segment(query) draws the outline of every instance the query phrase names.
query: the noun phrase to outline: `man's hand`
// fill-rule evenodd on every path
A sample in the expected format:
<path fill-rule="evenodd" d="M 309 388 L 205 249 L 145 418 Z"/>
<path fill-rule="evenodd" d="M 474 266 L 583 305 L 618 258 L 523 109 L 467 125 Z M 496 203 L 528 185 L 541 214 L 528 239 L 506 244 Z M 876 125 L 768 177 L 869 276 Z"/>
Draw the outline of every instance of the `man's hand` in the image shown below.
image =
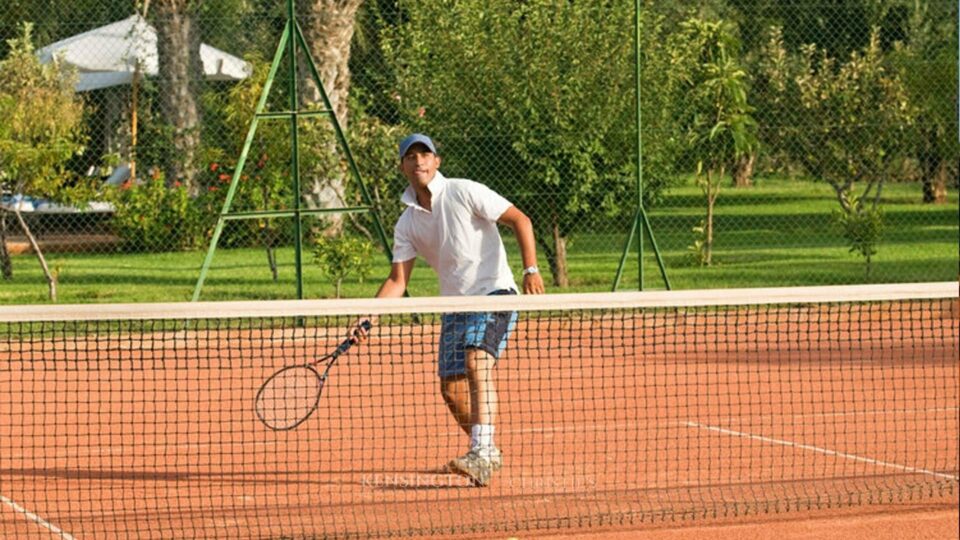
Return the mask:
<path fill-rule="evenodd" d="M 349 337 L 357 343 L 363 343 L 368 338 L 370 329 L 377 323 L 377 317 L 373 315 L 362 317 L 355 321 L 351 326 L 348 333 Z"/>
<path fill-rule="evenodd" d="M 542 275 L 538 272 L 524 274 L 523 280 L 523 290 L 524 294 L 543 294 L 545 291 Z"/>

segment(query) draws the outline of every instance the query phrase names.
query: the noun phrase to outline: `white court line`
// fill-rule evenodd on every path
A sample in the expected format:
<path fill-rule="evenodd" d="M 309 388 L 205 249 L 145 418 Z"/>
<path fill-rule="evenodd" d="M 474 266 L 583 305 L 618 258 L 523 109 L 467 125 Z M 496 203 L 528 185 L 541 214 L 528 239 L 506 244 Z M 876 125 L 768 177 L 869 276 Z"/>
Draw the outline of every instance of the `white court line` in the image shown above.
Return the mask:
<path fill-rule="evenodd" d="M 960 412 L 960 407 L 941 407 L 939 408 L 911 409 L 886 409 L 843 412 L 792 414 L 750 415 L 751 414 L 720 417 L 718 421 L 726 421 L 749 422 L 779 419 L 786 418 L 801 419 L 808 418 L 834 418 L 839 417 L 862 416 L 905 415 L 907 414 L 952 413 Z"/>
<path fill-rule="evenodd" d="M 40 526 L 49 530 L 54 535 L 66 540 L 76 540 L 75 537 L 37 515 L 29 511 L 4 495 L 0 494 L 0 501 L 8 506 L 18 513 L 23 514 L 26 518 Z"/>
<path fill-rule="evenodd" d="M 871 464 L 882 467 L 886 467 L 908 472 L 924 474 L 955 481 L 960 480 L 960 477 L 934 471 L 887 462 L 828 449 L 781 439 L 776 439 L 748 433 L 731 430 L 714 426 L 705 425 L 694 422 L 685 422 L 688 427 L 703 429 L 727 435 L 735 436 L 789 447 L 812 451 L 818 453 Z"/>
<path fill-rule="evenodd" d="M 959 412 L 960 408 L 956 407 L 942 408 L 871 410 L 860 411 L 825 413 L 789 414 L 765 415 L 745 415 L 722 417 L 719 421 L 760 422 L 766 420 L 789 418 L 795 419 L 814 418 L 847 417 L 883 415 L 924 414 L 951 412 Z M 521 428 L 498 430 L 499 434 L 526 434 L 605 431 L 612 429 L 626 429 L 631 430 L 645 425 L 648 430 L 652 428 L 658 429 L 664 426 L 689 426 L 690 422 L 665 421 L 661 420 L 645 424 L 639 421 L 629 422 L 609 423 L 567 424 L 556 426 Z"/>

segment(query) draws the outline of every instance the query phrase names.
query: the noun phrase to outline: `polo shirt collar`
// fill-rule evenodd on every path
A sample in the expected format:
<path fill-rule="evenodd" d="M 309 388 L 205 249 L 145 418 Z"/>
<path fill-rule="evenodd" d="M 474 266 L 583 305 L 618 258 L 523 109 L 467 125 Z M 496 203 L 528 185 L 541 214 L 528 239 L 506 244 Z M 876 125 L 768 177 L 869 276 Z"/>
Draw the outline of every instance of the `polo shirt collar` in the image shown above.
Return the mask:
<path fill-rule="evenodd" d="M 426 187 L 431 194 L 431 202 L 435 200 L 438 195 L 444 190 L 448 183 L 446 177 L 437 171 L 434 177 Z M 418 203 L 413 187 L 408 185 L 401 198 L 401 202 L 409 206 L 422 211 L 428 211 Z"/>

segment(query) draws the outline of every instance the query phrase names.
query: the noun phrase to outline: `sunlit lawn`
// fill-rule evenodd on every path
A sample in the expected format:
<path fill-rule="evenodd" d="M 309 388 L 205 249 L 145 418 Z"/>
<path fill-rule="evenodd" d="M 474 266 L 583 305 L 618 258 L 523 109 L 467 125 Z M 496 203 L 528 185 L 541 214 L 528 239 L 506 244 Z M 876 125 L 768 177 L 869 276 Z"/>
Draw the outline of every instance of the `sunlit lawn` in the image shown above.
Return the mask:
<path fill-rule="evenodd" d="M 958 202 L 954 190 L 947 205 L 921 205 L 918 184 L 886 185 L 884 208 L 885 231 L 868 278 L 862 257 L 850 252 L 831 217 L 838 206 L 828 185 L 820 183 L 762 179 L 751 189 L 724 189 L 717 206 L 714 264 L 708 268 L 694 265 L 687 246 L 693 244 L 692 228 L 703 218 L 699 190 L 693 185 L 673 190 L 663 203 L 648 211 L 671 285 L 675 289 L 785 286 L 876 282 L 942 281 L 958 279 Z M 149 254 L 47 254 L 58 274 L 60 303 L 189 301 L 203 260 L 203 251 Z M 218 249 L 201 298 L 205 300 L 273 299 L 296 297 L 293 249 L 278 249 L 279 278 L 274 282 L 263 248 Z M 607 291 L 612 287 L 630 226 L 620 223 L 618 233 L 582 234 L 571 238 L 569 263 L 570 289 L 551 288 L 551 292 Z M 46 303 L 46 285 L 34 256 L 18 255 L 14 257 L 14 280 L 0 282 L 0 304 Z M 344 297 L 371 297 L 390 268 L 384 256 L 370 262 L 370 275 L 363 283 L 353 277 L 342 284 Z M 334 285 L 306 253 L 303 271 L 305 298 L 334 297 Z M 416 297 L 436 294 L 438 289 L 434 274 L 421 260 L 414 273 L 409 292 Z M 649 239 L 645 243 L 644 289 L 665 288 Z M 626 262 L 620 291 L 639 288 L 635 240 Z M 520 266 L 511 233 L 503 231 L 516 270 Z M 548 265 L 540 260 L 550 283 Z"/>

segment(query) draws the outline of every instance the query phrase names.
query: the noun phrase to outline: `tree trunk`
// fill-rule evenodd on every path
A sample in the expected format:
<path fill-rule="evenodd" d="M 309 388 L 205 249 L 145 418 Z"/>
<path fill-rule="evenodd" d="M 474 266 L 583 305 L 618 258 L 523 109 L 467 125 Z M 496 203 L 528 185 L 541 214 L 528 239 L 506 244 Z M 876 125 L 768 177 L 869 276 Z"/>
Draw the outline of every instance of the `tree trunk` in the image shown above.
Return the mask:
<path fill-rule="evenodd" d="M 197 0 L 164 0 L 156 4 L 153 18 L 157 32 L 157 43 L 161 108 L 167 122 L 172 128 L 173 152 L 165 166 L 166 180 L 168 184 L 178 181 L 187 187 L 191 194 L 197 194 L 195 161 L 200 143 L 200 110 L 198 98 L 203 75 L 200 53 L 200 34 L 198 24 L 193 12 Z"/>
<path fill-rule="evenodd" d="M 752 185 L 752 177 L 754 173 L 754 169 L 756 158 L 755 154 L 751 153 L 740 156 L 734 163 L 732 170 L 733 183 L 734 187 L 748 187 Z"/>
<path fill-rule="evenodd" d="M 922 156 L 923 192 L 923 202 L 930 204 L 945 204 L 947 201 L 947 179 L 949 175 L 947 162 L 938 156 L 928 155 Z"/>
<path fill-rule="evenodd" d="M 566 237 L 561 234 L 559 224 L 555 222 L 552 228 L 553 245 L 554 245 L 553 261 L 551 263 L 551 268 L 554 278 L 554 285 L 561 288 L 565 288 L 569 286 L 569 281 L 567 261 Z"/>
<path fill-rule="evenodd" d="M 57 276 L 51 272 L 37 240 L 36 240 L 19 209 L 15 205 L 14 213 L 30 245 L 40 264 L 44 274 L 48 282 L 49 293 L 49 297 L 52 302 L 57 302 Z"/>
<path fill-rule="evenodd" d="M 301 13 L 298 18 L 313 59 L 330 103 L 341 129 L 346 133 L 348 120 L 348 101 L 351 79 L 349 61 L 357 11 L 364 0 L 309 0 L 301 3 Z M 312 208 L 332 208 L 345 206 L 345 179 L 332 170 L 329 178 L 314 178 L 304 181 L 306 201 Z M 305 66 L 301 73 L 301 100 L 306 104 L 322 104 L 321 92 L 314 83 L 311 72 Z M 326 217 L 327 225 L 326 234 L 337 234 L 342 227 L 343 215 L 332 214 Z M 328 147 L 331 153 L 338 153 L 338 143 L 332 135 Z"/>
<path fill-rule="evenodd" d="M 704 191 L 706 198 L 706 210 L 704 240 L 704 255 L 703 264 L 709 267 L 712 263 L 712 252 L 714 233 L 714 213 L 715 203 L 719 194 L 720 186 L 724 173 L 722 166 L 716 178 L 713 177 L 712 171 L 707 170 Z"/>
<path fill-rule="evenodd" d="M 6 245 L 7 237 L 7 214 L 5 210 L 0 210 L 0 274 L 4 280 L 10 280 L 13 278 L 12 267 L 12 262 Z"/>

